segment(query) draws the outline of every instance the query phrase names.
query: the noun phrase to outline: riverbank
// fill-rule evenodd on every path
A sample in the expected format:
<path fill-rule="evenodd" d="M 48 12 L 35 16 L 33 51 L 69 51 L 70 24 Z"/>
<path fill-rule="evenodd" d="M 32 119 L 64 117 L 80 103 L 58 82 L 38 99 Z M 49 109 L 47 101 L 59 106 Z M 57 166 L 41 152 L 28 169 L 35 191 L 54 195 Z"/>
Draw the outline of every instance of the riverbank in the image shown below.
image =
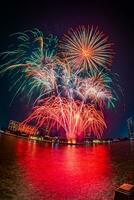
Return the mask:
<path fill-rule="evenodd" d="M 108 144 L 112 143 L 119 142 L 127 140 L 130 140 L 127 138 L 123 138 L 119 139 L 119 138 L 103 140 L 103 139 L 100 140 L 98 139 L 90 141 L 86 140 L 82 142 L 76 142 L 75 140 L 69 141 L 63 141 L 59 139 L 56 138 L 58 137 L 53 137 L 53 138 L 48 136 L 47 139 L 41 136 L 29 136 L 22 134 L 18 134 L 12 133 L 9 131 L 3 131 L 1 132 L 0 133 L 2 134 L 15 137 L 22 138 L 28 140 L 40 142 L 42 142 L 54 144 L 72 145 L 83 145 L 98 144 Z"/>

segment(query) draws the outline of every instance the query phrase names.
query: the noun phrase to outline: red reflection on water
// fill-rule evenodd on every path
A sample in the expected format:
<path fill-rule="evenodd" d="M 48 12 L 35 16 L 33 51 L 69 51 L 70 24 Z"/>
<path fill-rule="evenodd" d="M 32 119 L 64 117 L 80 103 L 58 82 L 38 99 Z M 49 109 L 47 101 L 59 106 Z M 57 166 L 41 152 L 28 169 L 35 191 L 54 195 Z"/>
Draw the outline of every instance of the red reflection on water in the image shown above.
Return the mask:
<path fill-rule="evenodd" d="M 57 199 L 55 200 L 64 199 L 77 199 L 104 200 L 102 199 L 108 200 L 112 199 L 111 194 L 111 171 L 110 158 L 108 150 L 108 145 L 102 145 L 87 147 L 68 146 L 58 147 L 53 148 L 49 145 L 39 144 L 32 142 L 26 142 L 19 140 L 17 144 L 18 163 L 24 174 L 24 178 L 27 184 L 27 186 L 31 184 L 37 199 Z"/>

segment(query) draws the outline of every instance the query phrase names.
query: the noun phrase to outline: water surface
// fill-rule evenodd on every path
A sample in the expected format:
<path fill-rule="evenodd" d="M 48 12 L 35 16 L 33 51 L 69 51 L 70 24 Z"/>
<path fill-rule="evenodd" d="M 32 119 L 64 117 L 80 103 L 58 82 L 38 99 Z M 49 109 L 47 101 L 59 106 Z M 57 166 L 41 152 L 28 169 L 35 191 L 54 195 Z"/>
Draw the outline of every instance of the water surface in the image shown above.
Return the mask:
<path fill-rule="evenodd" d="M 121 184 L 125 182 L 134 184 L 134 141 L 127 141 L 110 144 L 83 146 L 52 146 L 48 144 L 30 141 L 23 139 L 10 136 L 0 135 L 0 200 L 6 200 L 10 199 L 17 200 L 113 200 L 114 189 Z"/>

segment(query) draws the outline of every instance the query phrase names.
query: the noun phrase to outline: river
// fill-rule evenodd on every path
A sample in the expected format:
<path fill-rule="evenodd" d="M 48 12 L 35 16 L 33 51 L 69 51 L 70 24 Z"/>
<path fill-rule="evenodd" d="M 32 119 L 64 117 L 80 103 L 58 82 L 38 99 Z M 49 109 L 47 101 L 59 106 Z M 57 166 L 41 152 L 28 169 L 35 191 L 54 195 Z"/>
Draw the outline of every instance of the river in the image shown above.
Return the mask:
<path fill-rule="evenodd" d="M 134 141 L 125 141 L 109 144 L 103 144 L 84 146 L 69 146 L 59 145 L 61 146 L 47 144 L 42 142 L 37 142 L 29 141 L 25 139 L 0 134 L 0 200 L 77 200 L 113 200 L 114 192 L 115 188 L 125 182 L 134 184 Z"/>

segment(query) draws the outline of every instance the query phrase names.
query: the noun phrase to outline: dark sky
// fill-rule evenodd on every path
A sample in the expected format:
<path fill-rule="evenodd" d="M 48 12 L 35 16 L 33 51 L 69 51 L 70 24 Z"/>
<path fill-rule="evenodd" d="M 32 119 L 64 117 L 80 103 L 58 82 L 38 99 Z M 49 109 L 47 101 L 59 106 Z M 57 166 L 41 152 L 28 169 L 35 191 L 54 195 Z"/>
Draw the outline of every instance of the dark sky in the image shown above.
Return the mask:
<path fill-rule="evenodd" d="M 123 136 L 127 134 L 126 119 L 134 114 L 133 107 L 134 109 L 134 89 L 133 85 L 134 65 L 134 19 L 133 21 L 134 15 L 133 6 L 128 0 L 126 3 L 122 2 L 114 3 L 107 1 L 84 1 L 77 2 L 71 1 L 36 1 L 29 2 L 20 1 L 12 3 L 6 2 L 0 6 L 0 25 L 1 29 L 0 34 L 0 52 L 7 50 L 9 42 L 9 35 L 13 33 L 29 29 L 38 28 L 45 33 L 52 33 L 60 36 L 71 27 L 75 27 L 79 25 L 88 25 L 86 24 L 97 26 L 106 33 L 114 44 L 114 50 L 116 53 L 112 68 L 114 72 L 118 73 L 120 77 L 119 81 L 123 91 L 123 96 L 121 96 L 119 104 L 115 110 L 106 113 L 106 119 L 108 123 L 108 133 L 113 136 Z M 10 107 L 9 104 L 12 100 L 13 92 L 8 91 L 10 83 L 8 77 L 0 78 L 0 90 L 1 94 L 0 103 L 0 126 L 6 126 L 9 119 L 22 120 L 28 111 L 28 106 L 23 97 L 17 98 Z"/>

